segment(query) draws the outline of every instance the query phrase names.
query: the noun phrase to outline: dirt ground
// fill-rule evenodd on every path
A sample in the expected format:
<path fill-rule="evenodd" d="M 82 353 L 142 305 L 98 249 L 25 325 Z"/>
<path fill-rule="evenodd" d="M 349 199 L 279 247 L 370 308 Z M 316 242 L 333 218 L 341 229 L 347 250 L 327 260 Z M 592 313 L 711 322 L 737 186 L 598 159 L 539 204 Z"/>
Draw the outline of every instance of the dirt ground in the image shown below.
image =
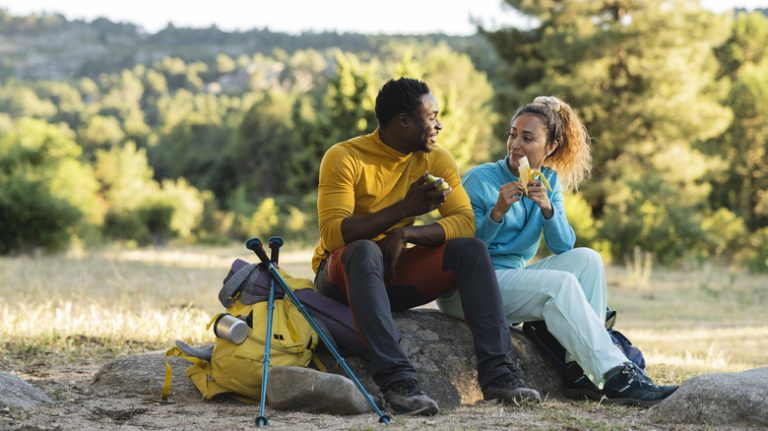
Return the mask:
<path fill-rule="evenodd" d="M 145 398 L 105 398 L 91 391 L 90 383 L 100 364 L 64 365 L 36 369 L 32 366 L 21 373 L 15 373 L 45 392 L 54 400 L 54 404 L 32 413 L 18 411 L 0 410 L 0 430 L 30 431 L 39 430 L 154 430 L 158 429 L 189 430 L 252 430 L 259 406 L 245 404 L 229 399 L 195 403 L 177 403 Z M 682 430 L 689 431 L 707 429 L 735 430 L 746 428 L 728 427 L 705 427 L 701 425 L 681 425 L 655 424 L 649 421 L 645 409 L 601 405 L 594 402 L 566 402 L 546 399 L 542 405 L 514 407 L 485 402 L 446 411 L 432 417 L 394 417 L 391 425 L 385 429 L 400 430 L 592 430 Z M 382 428 L 375 413 L 354 416 L 337 416 L 272 410 L 267 408 L 268 429 L 281 430 L 374 430 Z"/>

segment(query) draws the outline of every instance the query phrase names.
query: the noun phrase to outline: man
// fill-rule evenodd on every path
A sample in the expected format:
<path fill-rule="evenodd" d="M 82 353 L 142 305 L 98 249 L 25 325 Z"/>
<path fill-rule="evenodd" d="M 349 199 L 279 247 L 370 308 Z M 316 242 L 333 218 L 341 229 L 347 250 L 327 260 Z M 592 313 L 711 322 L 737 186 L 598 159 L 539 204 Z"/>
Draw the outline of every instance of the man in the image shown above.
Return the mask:
<path fill-rule="evenodd" d="M 375 110 L 379 126 L 373 133 L 336 144 L 324 155 L 320 169 L 318 204 L 320 241 L 313 258 L 317 290 L 323 294 L 350 305 L 360 334 L 367 345 L 373 378 L 395 413 L 431 415 L 438 413 L 437 403 L 422 392 L 414 368 L 399 345 L 391 312 L 407 309 L 427 303 L 453 289 L 458 289 L 468 325 L 473 335 L 479 382 L 485 398 L 513 404 L 525 400 L 541 401 L 538 392 L 521 386 L 517 368 L 506 359 L 513 349 L 493 268 L 485 245 L 474 237 L 475 224 L 469 200 L 461 185 L 456 165 L 448 152 L 434 144 L 442 126 L 438 119 L 438 104 L 425 83 L 413 79 L 401 78 L 386 83 L 377 95 Z M 443 218 L 429 225 L 413 226 L 415 217 L 438 208 Z M 442 177 L 436 180 L 426 172 Z M 404 248 L 409 243 L 416 247 Z"/>

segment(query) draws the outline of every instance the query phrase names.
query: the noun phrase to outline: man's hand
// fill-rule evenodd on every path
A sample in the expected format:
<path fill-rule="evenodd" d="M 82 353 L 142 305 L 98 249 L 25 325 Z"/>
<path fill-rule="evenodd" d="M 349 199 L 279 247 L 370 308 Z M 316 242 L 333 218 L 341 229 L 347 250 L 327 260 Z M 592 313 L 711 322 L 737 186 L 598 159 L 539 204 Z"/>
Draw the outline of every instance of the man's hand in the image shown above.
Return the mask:
<path fill-rule="evenodd" d="M 512 204 L 520 200 L 523 194 L 523 188 L 521 182 L 511 182 L 500 186 L 497 201 L 492 210 L 491 216 L 492 220 L 499 224 L 502 221 L 504 216 L 508 211 Z"/>
<path fill-rule="evenodd" d="M 545 219 L 550 219 L 553 214 L 553 208 L 548 196 L 547 191 L 543 184 L 538 180 L 533 180 L 528 183 L 528 190 L 527 197 L 536 203 L 540 208 Z"/>
<path fill-rule="evenodd" d="M 445 202 L 446 198 L 452 191 L 450 187 L 443 189 L 445 183 L 443 179 L 436 179 L 438 180 L 430 183 L 427 173 L 416 180 L 410 187 L 405 197 L 400 203 L 404 212 L 407 217 L 415 217 L 429 212 L 441 206 Z"/>
<path fill-rule="evenodd" d="M 395 276 L 395 268 L 401 252 L 406 243 L 405 234 L 404 230 L 399 228 L 393 230 L 377 243 L 382 252 L 384 267 L 384 279 L 388 284 Z"/>

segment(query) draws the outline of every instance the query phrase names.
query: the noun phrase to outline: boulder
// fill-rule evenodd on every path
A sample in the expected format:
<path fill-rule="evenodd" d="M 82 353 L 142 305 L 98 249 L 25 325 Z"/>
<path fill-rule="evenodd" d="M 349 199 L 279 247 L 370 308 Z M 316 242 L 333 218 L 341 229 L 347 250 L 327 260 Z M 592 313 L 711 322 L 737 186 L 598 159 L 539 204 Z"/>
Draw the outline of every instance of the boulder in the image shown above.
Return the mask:
<path fill-rule="evenodd" d="M 426 394 L 437 401 L 441 409 L 450 409 L 482 400 L 482 393 L 477 381 L 476 362 L 470 330 L 464 322 L 448 316 L 436 310 L 428 309 L 417 309 L 395 313 L 395 321 L 402 335 L 401 344 L 419 374 L 419 380 Z M 515 351 L 510 359 L 519 366 L 522 372 L 521 377 L 525 385 L 551 397 L 562 397 L 562 383 L 555 369 L 542 355 L 536 346 L 525 337 L 520 329 L 514 327 L 510 332 Z M 383 397 L 369 374 L 364 358 L 350 358 L 347 362 L 365 387 L 376 397 Z M 333 364 L 333 359 L 321 349 L 319 354 L 331 372 L 343 374 L 341 367 L 335 368 L 327 364 Z"/>
<path fill-rule="evenodd" d="M 661 403 L 650 410 L 649 415 L 653 421 L 663 423 L 682 423 L 714 425 L 731 425 L 768 427 L 768 368 L 763 367 L 736 373 L 719 373 L 696 376 L 685 381 L 675 393 Z"/>
<path fill-rule="evenodd" d="M 52 403 L 52 400 L 45 393 L 18 377 L 5 372 L 0 372 L 0 409 L 15 409 L 27 411 Z"/>
<path fill-rule="evenodd" d="M 465 322 L 445 315 L 436 310 L 416 309 L 395 314 L 395 321 L 402 334 L 401 344 L 419 373 L 419 378 L 426 393 L 438 402 L 442 409 L 448 409 L 482 400 L 482 394 L 476 379 L 475 359 L 471 334 Z M 93 390 L 105 394 L 135 395 L 159 399 L 161 392 L 165 367 L 162 352 L 154 352 L 119 358 L 107 364 L 97 373 L 92 384 Z M 520 367 L 524 384 L 552 397 L 560 397 L 562 393 L 561 383 L 556 371 L 543 357 L 532 343 L 526 339 L 519 329 L 514 328 L 510 331 L 515 351 L 510 359 Z M 201 396 L 184 371 L 189 364 L 180 358 L 170 358 L 173 374 L 170 399 L 176 402 L 200 401 Z M 378 403 L 381 396 L 369 373 L 366 360 L 358 356 L 344 359 L 363 385 Z M 323 348 L 316 351 L 329 372 L 346 376 L 343 368 L 339 366 L 328 351 Z M 360 394 L 350 391 L 346 404 L 357 405 L 356 397 Z M 279 384 L 273 383 L 276 375 L 273 370 L 268 391 Z M 282 408 L 289 408 L 281 403 Z"/>
<path fill-rule="evenodd" d="M 287 366 L 281 366 L 270 369 L 267 396 L 269 406 L 279 410 L 304 411 L 314 413 L 322 413 L 342 415 L 352 415 L 365 413 L 373 410 L 368 402 L 351 380 L 337 374 L 321 372 L 310 368 Z"/>
<path fill-rule="evenodd" d="M 151 352 L 142 354 L 122 357 L 116 359 L 102 366 L 91 383 L 91 388 L 94 392 L 105 395 L 137 396 L 161 400 L 162 389 L 165 373 L 164 352 Z M 172 373 L 171 398 L 176 400 L 193 401 L 202 401 L 202 396 L 193 383 L 186 375 L 185 371 L 191 364 L 185 360 L 177 357 L 169 357 Z"/>

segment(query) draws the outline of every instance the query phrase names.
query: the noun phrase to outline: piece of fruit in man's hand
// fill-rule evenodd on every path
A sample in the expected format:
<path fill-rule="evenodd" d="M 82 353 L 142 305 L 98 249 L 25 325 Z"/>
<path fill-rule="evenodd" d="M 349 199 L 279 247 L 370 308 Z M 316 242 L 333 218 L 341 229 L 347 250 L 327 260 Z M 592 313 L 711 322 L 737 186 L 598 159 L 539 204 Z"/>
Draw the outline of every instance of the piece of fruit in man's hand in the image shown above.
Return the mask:
<path fill-rule="evenodd" d="M 440 185 L 440 190 L 445 191 L 449 189 L 450 187 L 447 182 L 443 179 L 439 177 L 437 177 L 427 172 L 426 177 L 428 182 L 433 183 L 437 182 L 438 180 L 442 180 L 442 182 Z"/>
<path fill-rule="evenodd" d="M 547 190 L 552 191 L 551 187 L 541 171 L 531 169 L 530 165 L 526 156 L 520 157 L 518 170 L 520 183 L 522 184 L 525 193 L 527 196 L 528 188 L 528 184 L 532 179 L 539 178 L 545 186 Z"/>

